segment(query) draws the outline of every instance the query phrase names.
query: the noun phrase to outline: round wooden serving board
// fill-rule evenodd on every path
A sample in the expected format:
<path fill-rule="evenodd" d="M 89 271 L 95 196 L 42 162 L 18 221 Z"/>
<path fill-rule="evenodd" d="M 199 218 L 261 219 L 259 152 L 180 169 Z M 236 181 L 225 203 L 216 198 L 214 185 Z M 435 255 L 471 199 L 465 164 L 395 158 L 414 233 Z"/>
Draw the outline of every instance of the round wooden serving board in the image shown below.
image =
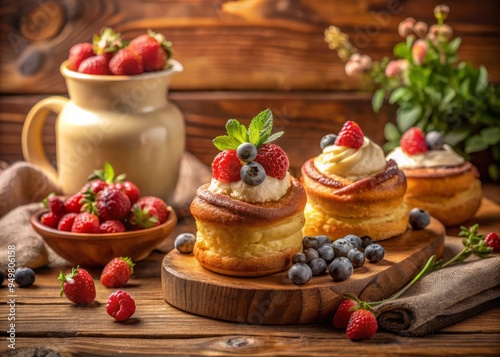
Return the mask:
<path fill-rule="evenodd" d="M 433 254 L 441 254 L 444 245 L 445 229 L 437 220 L 433 219 L 426 229 L 419 231 L 407 230 L 404 234 L 381 242 L 386 251 L 385 259 L 375 264 L 366 262 L 364 266 L 355 270 L 350 279 L 342 282 L 334 282 L 328 273 L 313 278 L 305 285 L 297 286 L 290 282 L 285 271 L 265 277 L 250 278 L 232 277 L 218 274 L 202 267 L 192 254 L 186 255 L 174 250 L 166 255 L 162 264 L 162 287 L 165 301 L 177 308 L 195 314 L 223 320 L 256 324 L 298 324 L 315 323 L 331 318 L 337 307 L 343 299 L 342 293 L 353 293 L 363 300 L 378 301 L 391 295 L 411 280 Z"/>

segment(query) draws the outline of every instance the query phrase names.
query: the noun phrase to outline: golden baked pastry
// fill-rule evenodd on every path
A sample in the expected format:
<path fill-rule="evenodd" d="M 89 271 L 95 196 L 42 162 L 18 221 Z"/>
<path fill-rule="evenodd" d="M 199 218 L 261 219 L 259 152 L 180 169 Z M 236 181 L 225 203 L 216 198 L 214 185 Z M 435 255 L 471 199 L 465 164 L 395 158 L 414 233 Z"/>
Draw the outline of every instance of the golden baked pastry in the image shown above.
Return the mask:
<path fill-rule="evenodd" d="M 449 146 L 445 144 L 439 133 L 431 132 L 426 135 L 418 128 L 411 128 L 402 136 L 401 145 L 392 151 L 387 157 L 396 160 L 407 177 L 407 190 L 405 196 L 405 201 L 411 209 L 415 207 L 423 209 L 446 226 L 458 225 L 472 218 L 479 208 L 482 198 L 482 190 L 477 169 L 471 163 L 466 161 Z M 414 150 L 415 145 L 420 141 L 426 143 L 421 145 L 419 150 Z M 411 140 L 407 139 L 411 134 Z"/>
<path fill-rule="evenodd" d="M 344 237 L 348 234 L 353 234 L 361 237 L 367 235 L 375 241 L 386 239 L 402 233 L 407 229 L 409 209 L 403 201 L 403 197 L 406 190 L 406 182 L 404 174 L 393 160 L 388 162 L 384 171 L 361 180 L 354 181 L 339 177 L 326 176 L 320 173 L 314 166 L 313 159 L 309 159 L 302 167 L 302 183 L 306 190 L 308 201 L 305 211 L 306 223 L 303 230 L 305 236 L 326 235 L 332 240 Z"/>
<path fill-rule="evenodd" d="M 200 187 L 190 207 L 191 212 L 196 221 L 197 232 L 193 254 L 202 266 L 217 273 L 235 276 L 260 276 L 275 273 L 288 268 L 292 262 L 292 256 L 302 249 L 302 229 L 305 221 L 304 212 L 306 201 L 306 194 L 299 182 L 288 173 L 289 161 L 283 150 L 277 144 L 268 143 L 283 133 L 271 134 L 272 124 L 272 113 L 267 109 L 253 119 L 248 129 L 233 119 L 226 124 L 228 135 L 219 137 L 214 140 L 215 146 L 221 150 L 212 163 L 212 179 L 210 183 Z"/>
<path fill-rule="evenodd" d="M 301 185 L 295 178 L 291 178 L 292 184 L 285 195 L 278 201 L 252 204 L 208 191 L 208 184 L 199 188 L 196 196 L 191 205 L 191 213 L 196 218 L 197 238 L 194 250 L 194 255 L 201 265 L 213 271 L 227 275 L 242 276 L 258 276 L 271 274 L 289 268 L 293 254 L 302 250 L 302 229 L 305 220 L 303 212 L 306 202 L 306 195 Z"/>
<path fill-rule="evenodd" d="M 306 223 L 303 230 L 305 236 L 326 235 L 333 241 L 349 234 L 360 236 L 370 236 L 375 242 L 401 234 L 407 229 L 409 218 L 409 209 L 404 203 L 403 197 L 406 190 L 406 178 L 394 161 L 386 161 L 382 149 L 363 134 L 357 122 L 347 121 L 333 143 L 328 141 L 329 134 L 322 139 L 322 153 L 304 163 L 301 170 L 301 180 L 308 196 L 308 201 L 305 211 Z"/>

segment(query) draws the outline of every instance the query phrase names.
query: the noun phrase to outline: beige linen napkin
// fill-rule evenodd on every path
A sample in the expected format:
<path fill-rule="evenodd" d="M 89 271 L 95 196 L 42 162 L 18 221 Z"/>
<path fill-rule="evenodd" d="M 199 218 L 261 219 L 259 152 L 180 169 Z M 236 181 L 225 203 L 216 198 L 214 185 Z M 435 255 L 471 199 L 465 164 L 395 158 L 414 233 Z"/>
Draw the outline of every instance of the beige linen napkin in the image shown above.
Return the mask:
<path fill-rule="evenodd" d="M 379 326 L 383 329 L 404 336 L 423 336 L 467 318 L 496 305 L 500 302 L 500 255 L 494 255 L 487 259 L 471 258 L 465 263 L 448 267 L 424 276 L 398 299 L 378 306 L 374 309 L 378 317 Z M 460 238 L 447 237 L 443 257 L 445 261 L 456 255 L 463 247 Z"/>
<path fill-rule="evenodd" d="M 66 262 L 44 243 L 43 238 L 32 229 L 30 222 L 31 215 L 42 208 L 41 201 L 52 192 L 59 192 L 57 185 L 50 181 L 46 175 L 32 164 L 25 162 L 18 162 L 0 171 L 0 255 L 0 270 L 5 270 L 7 266 L 6 255 L 8 245 L 16 245 L 16 265 L 34 268 L 64 264 Z M 190 153 L 185 153 L 182 159 L 179 180 L 172 204 L 180 220 L 189 212 L 189 206 L 196 193 L 196 189 L 202 184 L 210 181 L 211 175 L 209 169 Z"/>

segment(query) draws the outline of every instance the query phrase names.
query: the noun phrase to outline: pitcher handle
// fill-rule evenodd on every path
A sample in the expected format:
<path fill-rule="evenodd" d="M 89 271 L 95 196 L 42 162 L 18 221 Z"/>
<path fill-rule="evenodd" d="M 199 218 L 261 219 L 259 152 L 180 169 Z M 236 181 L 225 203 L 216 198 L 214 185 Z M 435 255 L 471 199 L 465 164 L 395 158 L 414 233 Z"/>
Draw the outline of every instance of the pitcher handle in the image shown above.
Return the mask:
<path fill-rule="evenodd" d="M 22 133 L 22 150 L 24 159 L 40 168 L 46 175 L 56 183 L 58 182 L 58 177 L 57 172 L 48 160 L 43 146 L 42 137 L 42 131 L 46 118 L 50 112 L 59 113 L 69 100 L 68 98 L 57 96 L 53 96 L 44 99 L 35 104 L 28 114 L 24 123 Z"/>

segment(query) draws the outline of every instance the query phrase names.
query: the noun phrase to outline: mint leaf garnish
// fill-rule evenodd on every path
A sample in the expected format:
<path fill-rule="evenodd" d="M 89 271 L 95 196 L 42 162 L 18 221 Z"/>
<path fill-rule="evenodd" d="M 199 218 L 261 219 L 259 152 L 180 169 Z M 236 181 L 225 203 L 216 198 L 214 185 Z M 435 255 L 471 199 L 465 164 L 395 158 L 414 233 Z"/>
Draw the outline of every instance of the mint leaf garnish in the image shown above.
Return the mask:
<path fill-rule="evenodd" d="M 264 144 L 268 143 L 277 139 L 283 134 L 283 131 L 271 135 L 273 123 L 273 115 L 270 109 L 266 109 L 255 116 L 251 121 L 248 129 L 235 119 L 229 119 L 226 125 L 227 135 L 218 136 L 213 140 L 213 144 L 220 150 L 223 151 L 229 149 L 236 150 L 240 144 L 248 142 L 254 145 L 258 148 Z"/>

